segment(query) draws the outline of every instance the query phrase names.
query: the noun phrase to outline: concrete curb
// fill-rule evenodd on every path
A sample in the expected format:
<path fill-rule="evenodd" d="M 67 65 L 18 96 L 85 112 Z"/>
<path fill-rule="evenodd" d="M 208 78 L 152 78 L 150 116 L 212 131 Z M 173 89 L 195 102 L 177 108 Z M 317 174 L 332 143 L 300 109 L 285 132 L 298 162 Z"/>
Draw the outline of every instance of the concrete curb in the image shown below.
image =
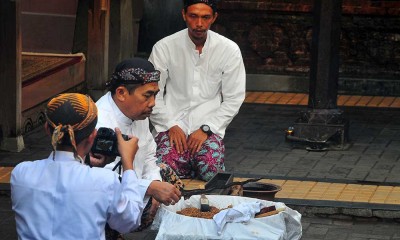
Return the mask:
<path fill-rule="evenodd" d="M 277 199 L 274 201 L 280 201 L 285 203 L 289 207 L 296 210 L 304 216 L 311 217 L 315 216 L 319 217 L 339 219 L 381 219 L 393 221 L 400 223 L 400 209 L 384 209 L 372 208 L 367 206 L 362 208 L 356 206 L 352 207 L 336 206 L 322 206 L 312 205 L 312 200 L 308 203 L 304 202 L 303 205 L 290 203 L 289 201 L 285 201 L 282 199 Z M 335 203 L 340 203 L 339 201 Z"/>

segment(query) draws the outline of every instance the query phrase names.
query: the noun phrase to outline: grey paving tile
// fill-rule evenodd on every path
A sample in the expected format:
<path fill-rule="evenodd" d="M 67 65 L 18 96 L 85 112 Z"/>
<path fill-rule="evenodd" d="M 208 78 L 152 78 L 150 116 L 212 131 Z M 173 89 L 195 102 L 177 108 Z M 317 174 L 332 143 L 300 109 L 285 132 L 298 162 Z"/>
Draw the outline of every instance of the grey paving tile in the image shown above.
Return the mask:
<path fill-rule="evenodd" d="M 346 176 L 350 173 L 352 169 L 347 167 L 339 166 L 335 166 L 330 170 L 330 174 L 336 175 L 339 176 Z"/>
<path fill-rule="evenodd" d="M 323 180 L 329 178 L 329 173 L 325 172 L 309 172 L 309 175 L 308 173 L 307 178 L 317 179 L 319 180 Z"/>
<path fill-rule="evenodd" d="M 293 169 L 290 168 L 277 166 L 273 168 L 271 172 L 273 172 L 275 176 L 287 176 L 290 171 Z"/>
<path fill-rule="evenodd" d="M 346 231 L 343 229 L 329 229 L 327 233 L 323 239 L 326 240 L 331 240 L 346 239 L 349 235 L 351 232 L 351 230 Z"/>
<path fill-rule="evenodd" d="M 369 171 L 361 171 L 357 169 L 352 169 L 350 173 L 347 176 L 348 179 L 355 180 L 365 180 L 367 176 L 369 173 Z"/>
<path fill-rule="evenodd" d="M 400 139 L 398 140 L 392 140 L 387 147 L 388 150 L 399 150 L 400 148 Z"/>
<path fill-rule="evenodd" d="M 281 159 L 285 157 L 285 156 L 289 154 L 286 152 L 280 152 L 273 150 L 271 151 L 267 154 L 268 159 L 269 158 L 274 158 Z"/>
<path fill-rule="evenodd" d="M 323 237 L 327 234 L 328 230 L 329 230 L 327 226 L 323 226 L 319 225 L 320 226 L 311 226 L 307 229 L 306 234 L 306 235 L 310 237 L 319 238 Z"/>
<path fill-rule="evenodd" d="M 349 236 L 352 238 L 368 239 L 372 240 L 379 239 L 391 239 L 391 237 L 386 235 L 387 236 L 383 235 L 369 234 L 363 234 L 353 233 Z"/>
<path fill-rule="evenodd" d="M 384 152 L 383 148 L 385 147 L 380 148 L 378 147 L 368 147 L 364 152 L 364 154 L 379 155 L 380 155 Z"/>
<path fill-rule="evenodd" d="M 302 158 L 298 160 L 296 164 L 296 167 L 302 169 L 313 169 L 316 165 L 318 161 L 314 159 L 313 159 Z"/>
<path fill-rule="evenodd" d="M 343 155 L 339 158 L 339 162 L 343 163 L 344 164 L 354 165 L 355 164 L 359 161 L 360 157 L 359 155 L 349 155 L 341 154 Z"/>
<path fill-rule="evenodd" d="M 374 172 L 372 171 L 366 176 L 365 180 L 367 181 L 378 182 L 385 182 L 386 178 L 387 178 L 385 174 L 382 174 L 378 172 Z"/>
<path fill-rule="evenodd" d="M 319 171 L 324 171 L 328 173 L 335 165 L 334 163 L 320 162 L 319 162 L 313 167 L 314 171 L 321 172 Z"/>
<path fill-rule="evenodd" d="M 385 151 L 380 157 L 380 161 L 383 162 L 381 161 L 387 162 L 391 162 L 395 163 L 399 161 L 400 155 L 400 150 L 399 152 L 390 150 L 385 150 Z"/>
<path fill-rule="evenodd" d="M 306 170 L 296 169 L 291 170 L 288 174 L 290 176 L 296 178 L 303 178 L 308 176 L 310 171 Z"/>
<path fill-rule="evenodd" d="M 392 183 L 396 183 L 400 182 L 400 174 L 398 172 L 394 173 L 392 175 L 392 173 L 387 175 L 385 181 L 385 182 Z"/>
<path fill-rule="evenodd" d="M 394 166 L 394 164 L 389 164 L 383 163 L 379 161 L 378 161 L 376 165 L 372 168 L 372 171 L 381 171 L 385 173 L 385 174 L 389 173 L 389 172 Z"/>

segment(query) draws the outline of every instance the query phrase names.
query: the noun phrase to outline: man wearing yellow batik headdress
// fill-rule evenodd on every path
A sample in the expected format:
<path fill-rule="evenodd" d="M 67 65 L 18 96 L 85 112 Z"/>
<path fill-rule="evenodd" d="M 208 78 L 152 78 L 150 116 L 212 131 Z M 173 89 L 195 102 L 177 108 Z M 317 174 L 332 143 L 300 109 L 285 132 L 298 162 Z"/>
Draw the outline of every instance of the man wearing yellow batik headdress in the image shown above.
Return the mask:
<path fill-rule="evenodd" d="M 168 204 L 173 200 L 178 201 L 181 193 L 171 184 L 137 178 L 134 172 L 134 156 L 138 149 L 138 139 L 133 136 L 127 141 L 123 140 L 120 129 L 115 128 L 123 170 L 121 183 L 115 173 L 102 168 L 92 168 L 84 164 L 83 160 L 92 148 L 97 132 L 95 128 L 97 121 L 97 107 L 90 97 L 76 93 L 67 93 L 56 96 L 47 104 L 45 129 L 47 133 L 51 135 L 51 142 L 53 149 L 48 158 L 34 161 L 26 161 L 18 164 L 12 172 L 11 179 L 11 186 L 12 208 L 15 212 L 18 239 L 105 239 L 105 228 L 106 222 L 113 228 L 123 233 L 136 229 L 140 224 L 140 217 L 144 207 L 143 200 L 147 195 L 151 195 L 159 201 Z"/>

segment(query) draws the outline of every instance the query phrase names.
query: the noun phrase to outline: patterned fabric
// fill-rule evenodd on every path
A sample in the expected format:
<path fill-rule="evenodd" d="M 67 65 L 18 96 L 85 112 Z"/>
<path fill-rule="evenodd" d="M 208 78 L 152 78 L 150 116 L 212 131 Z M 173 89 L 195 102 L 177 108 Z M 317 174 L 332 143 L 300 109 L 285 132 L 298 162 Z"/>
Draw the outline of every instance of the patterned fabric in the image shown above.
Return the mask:
<path fill-rule="evenodd" d="M 74 153 L 76 156 L 76 144 L 93 131 L 97 120 L 97 108 L 94 102 L 89 96 L 77 93 L 64 93 L 66 94 L 61 94 L 51 99 L 47 105 L 46 112 L 46 119 L 48 124 L 53 128 L 54 128 L 52 136 L 52 146 L 55 153 L 58 144 L 61 144 L 64 138 L 65 133 L 68 133 L 70 143 L 74 149 Z M 79 138 L 77 140 L 74 136 L 78 134 Z"/>
<path fill-rule="evenodd" d="M 108 240 L 124 240 L 123 235 L 117 231 L 112 229 L 108 224 L 106 224 L 105 229 L 105 239 Z"/>
<path fill-rule="evenodd" d="M 155 139 L 157 146 L 157 154 L 158 162 L 162 162 L 168 164 L 176 173 L 181 178 L 193 178 L 198 177 L 203 180 L 206 181 L 210 180 L 217 172 L 225 172 L 224 159 L 225 146 L 222 139 L 217 134 L 213 134 L 204 142 L 202 147 L 199 152 L 192 157 L 189 151 L 179 154 L 175 148 L 171 147 L 169 140 L 168 131 L 159 133 Z"/>
<path fill-rule="evenodd" d="M 117 65 L 115 70 L 112 75 L 110 81 L 106 83 L 106 87 L 118 86 L 122 84 L 145 84 L 153 82 L 158 82 L 160 79 L 160 71 L 156 70 L 155 69 L 151 62 L 147 61 L 146 59 L 138 58 L 131 58 L 133 59 L 128 59 L 121 62 Z"/>
<path fill-rule="evenodd" d="M 181 191 L 183 188 L 184 190 L 184 184 L 182 181 L 171 167 L 164 163 L 158 163 L 158 167 L 160 168 L 160 173 L 163 180 L 164 181 L 170 183 L 176 187 L 177 189 Z"/>
<path fill-rule="evenodd" d="M 173 184 L 178 190 L 182 190 L 184 188 L 184 184 L 181 180 L 172 169 L 171 167 L 164 163 L 159 163 L 158 165 L 160 169 L 160 173 L 162 178 L 164 182 L 167 182 Z M 141 231 L 150 226 L 154 220 L 154 216 L 151 216 L 150 211 L 150 209 L 152 205 L 152 199 L 150 199 L 143 211 L 143 213 L 141 219 L 141 224 L 138 229 L 135 230 L 137 231 Z"/>
<path fill-rule="evenodd" d="M 118 72 L 114 72 L 111 77 L 111 81 L 119 81 L 125 83 L 133 83 L 131 84 L 139 83 L 144 84 L 152 82 L 158 82 L 160 79 L 160 73 L 157 69 L 153 72 L 146 72 L 145 70 L 138 68 L 129 68 Z"/>

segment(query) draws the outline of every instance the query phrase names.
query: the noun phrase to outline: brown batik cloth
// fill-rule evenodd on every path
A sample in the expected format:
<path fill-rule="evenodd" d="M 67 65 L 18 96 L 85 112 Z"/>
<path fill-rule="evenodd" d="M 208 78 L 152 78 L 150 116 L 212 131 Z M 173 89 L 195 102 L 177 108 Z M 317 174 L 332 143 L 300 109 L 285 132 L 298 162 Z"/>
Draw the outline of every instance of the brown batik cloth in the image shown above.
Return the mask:
<path fill-rule="evenodd" d="M 173 184 L 178 190 L 182 190 L 184 188 L 184 184 L 171 167 L 164 163 L 159 163 L 158 165 L 160 168 L 160 173 L 163 180 L 164 181 Z M 155 218 L 150 215 L 150 210 L 152 203 L 152 198 L 150 198 L 146 206 L 143 211 L 143 213 L 141 219 L 141 224 L 137 230 L 135 231 L 141 231 L 145 229 L 151 225 L 154 219 Z"/>
<path fill-rule="evenodd" d="M 105 239 L 108 240 L 124 240 L 123 236 L 118 231 L 111 229 L 109 225 L 107 224 L 106 223 L 105 232 Z"/>

